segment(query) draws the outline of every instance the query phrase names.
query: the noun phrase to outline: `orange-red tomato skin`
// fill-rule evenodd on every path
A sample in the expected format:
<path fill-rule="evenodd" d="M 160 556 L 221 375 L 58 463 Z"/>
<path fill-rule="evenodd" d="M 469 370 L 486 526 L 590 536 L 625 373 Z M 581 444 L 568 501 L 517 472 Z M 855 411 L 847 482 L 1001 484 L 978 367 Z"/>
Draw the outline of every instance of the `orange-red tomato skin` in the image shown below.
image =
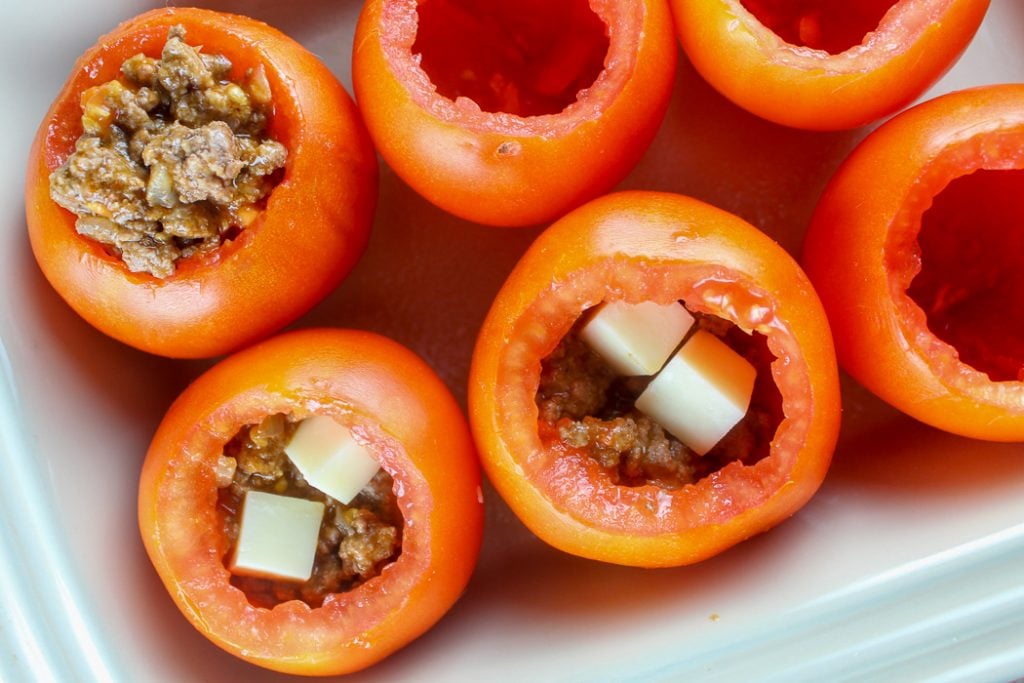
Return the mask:
<path fill-rule="evenodd" d="M 900 110 L 921 95 L 953 65 L 974 36 L 988 8 L 990 0 L 900 0 L 875 31 L 861 44 L 836 55 L 786 43 L 748 11 L 740 0 L 671 0 L 677 31 L 689 59 L 709 83 L 730 100 L 758 116 L 787 126 L 815 130 L 833 130 L 859 127 Z"/>
<path fill-rule="evenodd" d="M 296 42 L 263 23 L 244 17 L 197 9 L 167 8 L 148 12 L 121 24 L 82 56 L 40 126 L 29 156 L 25 193 L 28 228 L 33 252 L 47 280 L 76 312 L 102 332 L 138 349 L 170 357 L 208 357 L 227 353 L 267 336 L 299 317 L 332 290 L 351 269 L 365 248 L 377 198 L 377 160 L 353 102 L 328 69 Z M 211 255 L 180 261 L 175 274 L 165 279 L 134 273 L 97 243 L 75 233 L 73 215 L 50 200 L 48 175 L 70 155 L 81 132 L 79 94 L 88 87 L 117 77 L 121 62 L 139 52 L 158 56 L 170 26 L 183 24 L 189 43 L 202 45 L 205 51 L 225 54 L 234 64 L 233 78 L 243 78 L 246 69 L 259 63 L 265 66 L 275 104 L 267 133 L 288 147 L 289 156 L 282 181 L 274 188 L 259 219 Z"/>
<path fill-rule="evenodd" d="M 195 627 L 218 646 L 247 661 L 282 672 L 311 675 L 331 675 L 359 670 L 379 661 L 429 629 L 460 596 L 474 568 L 481 541 L 483 523 L 479 468 L 465 419 L 448 390 L 423 361 L 397 343 L 369 332 L 317 329 L 289 333 L 268 340 L 225 359 L 195 381 L 172 405 L 156 432 L 142 470 L 138 502 L 139 525 L 146 550 L 173 600 Z M 325 414 L 350 427 L 392 476 L 405 523 L 401 555 L 381 574 L 349 592 L 329 596 L 322 607 L 312 608 L 296 600 L 268 609 L 252 607 L 241 591 L 230 585 L 223 559 L 229 551 L 216 508 L 215 465 L 225 443 L 244 425 L 256 423 L 269 414 L 294 412 L 298 417 Z"/>
<path fill-rule="evenodd" d="M 481 329 L 471 366 L 469 393 L 470 419 L 484 468 L 493 484 L 523 522 L 545 541 L 569 553 L 610 562 L 647 567 L 680 565 L 701 560 L 767 529 L 794 513 L 813 495 L 825 475 L 837 437 L 840 405 L 836 364 L 827 322 L 809 281 L 782 248 L 741 219 L 692 199 L 664 193 L 624 192 L 595 200 L 572 212 L 542 234 L 513 271 L 497 297 Z M 714 314 L 767 335 L 772 352 L 779 358 L 770 369 L 782 395 L 786 417 L 779 426 L 769 456 L 749 468 L 734 463 L 691 486 L 670 492 L 652 485 L 634 487 L 614 486 L 590 459 L 572 460 L 540 442 L 535 401 L 541 362 L 585 309 L 608 299 L 667 302 L 681 299 L 692 309 Z"/>
<path fill-rule="evenodd" d="M 412 56 L 409 36 L 394 38 L 397 28 L 388 24 L 400 15 L 403 28 L 408 21 L 407 0 L 369 0 L 364 6 L 357 27 L 353 57 L 353 87 L 371 135 L 382 157 L 412 188 L 440 208 L 468 220 L 496 226 L 526 226 L 553 220 L 572 208 L 612 188 L 636 164 L 657 132 L 669 103 L 678 52 L 667 7 L 659 0 L 628 3 L 617 0 L 602 3 L 631 26 L 612 30 L 610 61 L 618 65 L 613 75 L 604 74 L 583 100 L 556 114 L 532 117 L 476 112 L 470 114 L 434 92 L 428 78 Z"/>
<path fill-rule="evenodd" d="M 940 341 L 928 328 L 924 311 L 907 294 L 907 287 L 920 268 L 920 255 L 915 244 L 923 215 L 935 196 L 952 180 L 982 169 L 1024 169 L 1024 85 L 986 86 L 945 95 L 913 107 L 884 124 L 864 140 L 837 171 L 819 202 L 804 244 L 802 260 L 828 310 L 841 366 L 875 394 L 913 417 L 938 428 L 969 437 L 1001 441 L 1024 440 L 1024 381 L 995 381 L 960 362 L 954 349 Z M 1006 333 L 1013 333 L 1015 320 L 1006 320 Z"/>

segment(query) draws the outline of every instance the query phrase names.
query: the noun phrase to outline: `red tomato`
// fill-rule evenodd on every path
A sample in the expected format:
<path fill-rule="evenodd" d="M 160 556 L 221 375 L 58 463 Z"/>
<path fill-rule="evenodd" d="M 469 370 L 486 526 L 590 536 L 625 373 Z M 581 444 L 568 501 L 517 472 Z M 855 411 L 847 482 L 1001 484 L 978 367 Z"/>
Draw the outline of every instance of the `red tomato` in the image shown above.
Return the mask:
<path fill-rule="evenodd" d="M 470 374 L 469 399 L 471 423 L 486 472 L 504 499 L 531 530 L 547 542 L 570 553 L 616 563 L 649 567 L 678 565 L 698 561 L 769 528 L 794 513 L 816 492 L 829 464 L 839 429 L 840 403 L 836 364 L 826 317 L 808 279 L 786 252 L 761 232 L 731 214 L 686 197 L 652 192 L 628 192 L 600 198 L 574 211 L 545 231 L 524 255 L 500 291 L 480 331 Z M 691 485 L 671 490 L 652 485 L 626 486 L 615 484 L 593 458 L 546 439 L 539 428 L 537 397 L 542 362 L 587 309 L 604 301 L 683 303 L 692 311 L 711 314 L 764 337 L 773 360 L 757 369 L 760 377 L 774 383 L 781 398 L 780 418 L 770 443 L 756 444 L 766 455 L 753 465 L 731 463 Z"/>
<path fill-rule="evenodd" d="M 324 675 L 351 672 L 375 663 L 423 633 L 447 611 L 463 591 L 478 556 L 482 531 L 482 502 L 479 471 L 466 422 L 455 401 L 439 379 L 419 358 L 398 344 L 370 333 L 334 330 L 308 330 L 279 336 L 227 358 L 199 378 L 175 401 L 157 430 L 143 467 L 139 492 L 139 523 L 144 544 L 157 571 L 178 607 L 200 632 L 228 652 L 260 666 L 291 673 Z M 251 605 L 243 592 L 231 585 L 224 559 L 229 550 L 221 512 L 217 506 L 216 463 L 226 443 L 243 427 L 276 413 L 327 415 L 349 427 L 392 477 L 404 523 L 401 553 L 382 573 L 350 591 L 329 595 L 319 608 L 294 599 L 268 609 Z"/>
<path fill-rule="evenodd" d="M 1006 441 L 1024 440 L 1024 233 L 1024 213 L 1020 201 L 1024 180 L 1024 85 L 982 87 L 947 95 L 918 105 L 889 121 L 864 140 L 839 169 L 821 199 L 805 241 L 803 260 L 830 315 L 841 366 L 873 392 L 907 414 L 941 429 L 976 438 Z"/>
<path fill-rule="evenodd" d="M 636 164 L 658 129 L 670 97 L 677 52 L 667 9 L 661 0 L 587 2 L 583 0 L 435 0 L 419 3 L 408 0 L 371 0 L 365 4 L 357 28 L 353 58 L 354 89 L 369 130 L 384 160 L 415 190 L 441 208 L 466 219 L 495 225 L 516 226 L 546 222 L 613 187 Z"/>
<path fill-rule="evenodd" d="M 33 252 L 46 278 L 79 315 L 103 332 L 138 349 L 173 357 L 206 357 L 228 352 L 271 334 L 307 311 L 341 281 L 365 249 L 376 201 L 377 172 L 375 155 L 352 101 L 335 78 L 311 53 L 278 31 L 256 20 L 203 10 L 169 8 L 151 11 L 120 25 L 81 57 L 39 128 L 29 159 L 26 186 L 26 213 Z M 233 63 L 232 80 L 240 80 L 250 66 L 264 65 L 275 103 L 267 134 L 287 146 L 289 154 L 282 181 L 270 193 L 261 215 L 235 238 L 211 253 L 182 260 L 174 274 L 161 280 L 146 273 L 133 273 L 99 243 L 75 233 L 75 216 L 50 200 L 48 175 L 68 158 L 82 132 L 80 98 L 86 88 L 117 78 L 122 62 L 139 52 L 159 57 L 170 27 L 179 24 L 186 28 L 188 40 L 208 53 L 224 53 Z"/>
<path fill-rule="evenodd" d="M 759 116 L 784 125 L 817 130 L 852 128 L 877 120 L 910 104 L 953 65 L 975 34 L 987 10 L 990 0 L 670 0 L 682 45 L 695 67 L 713 87 L 738 105 Z"/>

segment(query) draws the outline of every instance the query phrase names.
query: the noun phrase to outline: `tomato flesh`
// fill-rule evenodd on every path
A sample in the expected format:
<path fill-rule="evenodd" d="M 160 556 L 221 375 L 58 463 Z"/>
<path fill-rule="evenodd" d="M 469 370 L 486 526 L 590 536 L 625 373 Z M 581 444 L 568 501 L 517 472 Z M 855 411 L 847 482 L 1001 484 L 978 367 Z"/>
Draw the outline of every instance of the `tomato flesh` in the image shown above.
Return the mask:
<path fill-rule="evenodd" d="M 897 3 L 893 0 L 742 0 L 742 5 L 763 24 L 788 43 L 823 50 L 832 54 L 839 54 L 863 42 L 866 34 L 876 29 L 886 13 Z"/>
<path fill-rule="evenodd" d="M 421 66 L 436 86 L 438 93 L 452 100 L 462 97 L 472 99 L 484 112 L 504 112 L 523 117 L 558 113 L 577 99 L 577 93 L 591 85 L 603 69 L 609 46 L 606 25 L 591 9 L 587 0 L 488 0 L 430 0 L 419 5 L 417 36 L 412 52 L 422 55 Z"/>
<path fill-rule="evenodd" d="M 923 214 L 918 239 L 921 263 L 919 272 L 908 289 L 908 294 L 925 312 L 931 332 L 956 349 L 962 362 L 987 375 L 994 381 L 1024 381 L 1024 232 L 1020 228 L 1024 220 L 1024 208 L 1019 199 L 1024 189 L 1024 169 L 1009 170 L 980 170 L 953 180 L 935 196 L 931 207 Z"/>

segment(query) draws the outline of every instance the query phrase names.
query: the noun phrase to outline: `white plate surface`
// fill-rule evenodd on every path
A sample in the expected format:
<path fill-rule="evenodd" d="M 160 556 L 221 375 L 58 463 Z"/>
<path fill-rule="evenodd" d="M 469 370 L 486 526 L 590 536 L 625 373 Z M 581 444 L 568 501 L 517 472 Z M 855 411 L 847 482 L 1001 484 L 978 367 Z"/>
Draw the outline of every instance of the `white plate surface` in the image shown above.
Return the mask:
<path fill-rule="evenodd" d="M 553 551 L 531 536 L 490 491 L 484 553 L 467 594 L 437 627 L 409 647 L 352 681 L 859 680 L 1009 681 L 1024 675 L 1024 445 L 982 443 L 946 435 L 906 419 L 847 380 L 843 431 L 833 467 L 821 491 L 806 508 L 778 528 L 700 565 L 670 570 L 642 571 L 588 562 Z M 42 0 L 4 3 L 0 9 L 3 112 L 0 263 L 0 681 L 270 681 L 285 678 L 238 661 L 209 643 L 181 618 L 146 560 L 135 524 L 135 490 L 141 461 L 154 427 L 171 401 L 209 362 L 178 362 L 147 356 L 103 337 L 74 315 L 42 279 L 27 245 L 22 197 L 24 164 L 34 129 L 80 53 L 118 22 L 161 2 Z M 538 230 L 491 230 L 453 219 L 422 201 L 384 166 L 377 222 L 369 250 L 351 278 L 296 326 L 329 325 L 377 330 L 409 346 L 427 359 L 463 401 L 468 360 L 476 329 L 503 277 Z M 622 187 L 671 190 L 693 195 L 740 214 L 794 251 L 826 178 L 865 131 L 822 134 L 779 129 L 736 109 L 710 90 L 683 60 L 671 109 L 656 143 Z M 316 52 L 350 89 L 350 47 L 360 3 L 355 0 L 232 0 L 208 5 L 254 16 L 280 27 Z M 1024 80 L 1024 1 L 996 0 L 967 54 L 929 95 L 971 85 Z"/>

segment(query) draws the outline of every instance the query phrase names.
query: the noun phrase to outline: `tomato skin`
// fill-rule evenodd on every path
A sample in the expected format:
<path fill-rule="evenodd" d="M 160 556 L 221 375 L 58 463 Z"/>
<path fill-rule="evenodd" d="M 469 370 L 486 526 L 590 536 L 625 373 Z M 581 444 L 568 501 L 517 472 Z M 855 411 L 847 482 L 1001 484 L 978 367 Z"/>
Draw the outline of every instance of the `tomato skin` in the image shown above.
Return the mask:
<path fill-rule="evenodd" d="M 358 21 L 353 58 L 353 88 L 371 136 L 383 159 L 419 194 L 448 212 L 471 221 L 498 226 L 526 226 L 551 221 L 576 206 L 611 189 L 637 163 L 656 133 L 668 107 L 677 59 L 677 49 L 668 11 L 661 0 L 601 2 L 602 10 L 620 22 L 611 33 L 609 60 L 617 63 L 614 71 L 606 70 L 584 98 L 557 114 L 527 117 L 504 113 L 471 112 L 434 92 L 428 77 L 413 58 L 410 47 L 415 33 L 415 4 L 404 0 L 368 0 Z"/>
<path fill-rule="evenodd" d="M 682 46 L 699 73 L 720 93 L 748 111 L 776 123 L 810 130 L 834 130 L 858 127 L 898 111 L 921 95 L 955 63 L 978 29 L 989 5 L 989 0 L 899 0 L 867 42 L 836 55 L 786 43 L 743 7 L 741 0 L 670 0 Z"/>
<path fill-rule="evenodd" d="M 201 633 L 223 649 L 254 664 L 288 673 L 324 675 L 352 672 L 373 664 L 420 635 L 441 618 L 461 594 L 476 563 L 482 535 L 483 511 L 479 470 L 465 418 L 445 386 L 423 361 L 400 345 L 378 335 L 357 331 L 314 329 L 280 335 L 229 357 L 200 377 L 174 402 L 157 430 L 142 469 L 138 503 L 139 524 L 146 550 L 176 605 Z M 329 415 L 353 429 L 392 476 L 405 523 L 402 553 L 379 575 L 351 591 L 328 597 L 319 609 L 298 601 L 279 604 L 271 610 L 251 606 L 241 591 L 231 586 L 223 560 L 229 548 L 216 512 L 217 497 L 214 467 L 224 445 L 243 425 L 259 422 L 265 415 L 294 411 L 301 417 L 312 413 Z"/>
<path fill-rule="evenodd" d="M 524 524 L 549 544 L 573 554 L 614 563 L 648 567 L 681 565 L 704 559 L 777 524 L 800 508 L 815 493 L 827 470 L 838 434 L 840 403 L 836 364 L 826 317 L 809 282 L 792 259 L 769 238 L 735 216 L 692 199 L 667 193 L 625 192 L 597 199 L 574 211 L 545 231 L 525 254 L 500 291 L 481 329 L 471 365 L 469 395 L 471 426 L 489 479 Z M 775 357 L 771 372 L 782 396 L 786 417 L 779 425 L 768 456 L 748 468 L 734 462 L 695 484 L 671 492 L 654 486 L 616 487 L 588 456 L 581 465 L 545 448 L 538 436 L 536 397 L 541 359 L 550 353 L 584 309 L 606 300 L 668 302 L 682 299 L 690 309 L 714 314 L 766 335 Z"/>
<path fill-rule="evenodd" d="M 924 212 L 949 181 L 981 169 L 1024 169 L 1024 85 L 979 87 L 943 96 L 911 108 L 879 127 L 841 165 L 821 198 L 805 240 L 802 260 L 828 310 L 842 367 L 876 395 L 916 419 L 946 431 L 975 438 L 1002 441 L 1024 440 L 1024 381 L 996 382 L 960 362 L 954 349 L 937 338 L 927 326 L 924 311 L 907 295 L 907 288 L 922 266 L 916 241 Z M 1011 315 L 1004 323 L 1006 334 L 1017 329 Z"/>
<path fill-rule="evenodd" d="M 26 184 L 26 213 L 32 249 L 47 280 L 77 313 L 103 333 L 144 351 L 171 357 L 207 357 L 226 353 L 263 338 L 299 317 L 327 294 L 343 279 L 364 251 L 375 208 L 377 187 L 376 157 L 351 98 L 333 76 L 311 53 L 278 31 L 252 19 L 204 10 L 169 8 L 147 12 L 118 26 L 81 57 L 41 124 L 30 153 Z M 97 243 L 75 233 L 75 217 L 50 199 L 48 175 L 68 158 L 81 131 L 79 96 L 84 89 L 115 77 L 123 60 L 139 52 L 158 56 L 170 25 L 184 24 L 189 42 L 228 56 L 235 64 L 234 77 L 241 77 L 249 65 L 264 64 L 275 101 L 267 133 L 288 147 L 289 156 L 282 181 L 274 188 L 260 217 L 236 238 L 209 255 L 181 261 L 175 274 L 162 280 L 144 273 L 133 273 Z"/>

